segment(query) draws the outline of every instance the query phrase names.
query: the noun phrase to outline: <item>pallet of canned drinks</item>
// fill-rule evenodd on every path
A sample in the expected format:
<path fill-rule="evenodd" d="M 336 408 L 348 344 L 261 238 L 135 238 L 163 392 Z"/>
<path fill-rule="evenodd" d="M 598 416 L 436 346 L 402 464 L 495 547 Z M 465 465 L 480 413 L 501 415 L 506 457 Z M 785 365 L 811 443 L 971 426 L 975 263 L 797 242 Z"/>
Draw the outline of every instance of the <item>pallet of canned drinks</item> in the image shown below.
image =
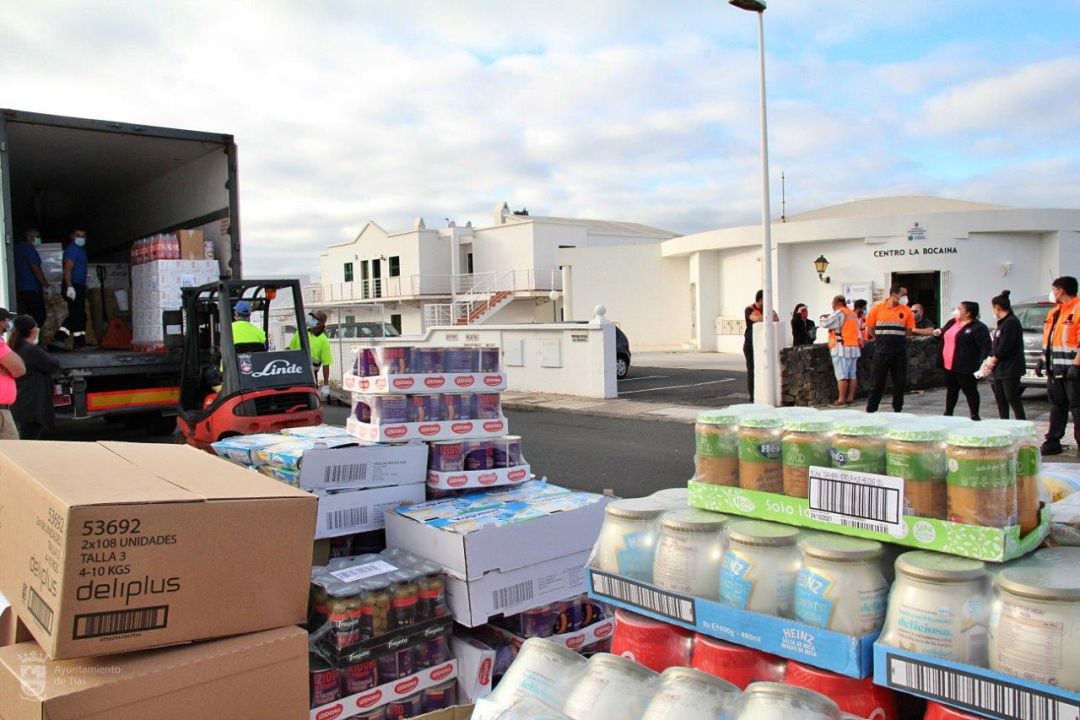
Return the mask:
<path fill-rule="evenodd" d="M 430 443 L 429 466 L 427 477 L 427 487 L 437 490 L 455 490 L 517 484 L 531 478 L 531 467 L 521 454 L 521 436 L 505 436 L 500 438 L 468 440 L 445 440 Z"/>
<path fill-rule="evenodd" d="M 346 424 L 347 432 L 361 440 L 384 443 L 416 439 L 431 441 L 443 440 L 495 438 L 506 434 L 509 425 L 502 411 L 499 392 L 469 394 L 458 393 L 402 395 L 353 393 L 351 412 Z"/>
<path fill-rule="evenodd" d="M 355 392 L 397 394 L 410 394 L 426 392 L 497 392 L 506 389 L 507 377 L 500 370 L 500 355 L 498 347 L 433 347 L 401 345 L 359 348 L 352 372 L 343 377 L 343 389 Z"/>

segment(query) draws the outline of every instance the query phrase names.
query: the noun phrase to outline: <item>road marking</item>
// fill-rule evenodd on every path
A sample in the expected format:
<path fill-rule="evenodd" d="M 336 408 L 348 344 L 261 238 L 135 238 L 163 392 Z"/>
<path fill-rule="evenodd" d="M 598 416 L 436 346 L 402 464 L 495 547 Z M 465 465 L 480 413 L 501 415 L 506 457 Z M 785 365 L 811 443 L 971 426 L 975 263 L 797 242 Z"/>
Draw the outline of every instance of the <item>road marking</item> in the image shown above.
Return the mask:
<path fill-rule="evenodd" d="M 651 376 L 646 376 L 627 378 L 619 379 L 618 382 L 628 382 L 644 380 L 653 379 L 665 379 L 671 376 L 663 376 L 649 375 Z"/>
<path fill-rule="evenodd" d="M 675 389 L 696 387 L 713 384 L 719 384 L 723 383 L 734 382 L 735 378 L 726 378 L 719 380 L 709 381 L 691 384 L 669 386 L 654 388 L 649 388 L 620 392 L 619 395 Z"/>

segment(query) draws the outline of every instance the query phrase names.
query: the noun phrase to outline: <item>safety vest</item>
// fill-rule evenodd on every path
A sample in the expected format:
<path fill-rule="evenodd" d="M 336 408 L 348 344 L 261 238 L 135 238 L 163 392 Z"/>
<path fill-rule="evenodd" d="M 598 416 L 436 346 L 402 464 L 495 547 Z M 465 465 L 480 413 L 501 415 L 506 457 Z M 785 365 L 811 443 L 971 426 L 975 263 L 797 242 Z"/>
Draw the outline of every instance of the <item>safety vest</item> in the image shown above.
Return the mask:
<path fill-rule="evenodd" d="M 842 322 L 840 330 L 840 338 L 844 347 L 857 347 L 861 346 L 861 332 L 859 319 L 854 311 L 845 307 L 839 309 L 845 316 Z M 837 331 L 830 328 L 828 338 L 828 346 L 830 350 L 836 347 L 837 339 Z"/>
<path fill-rule="evenodd" d="M 867 327 L 872 330 L 879 347 L 904 347 L 908 331 L 914 328 L 914 321 L 912 312 L 909 307 L 902 305 L 889 306 L 888 301 L 882 301 L 872 307 L 867 318 Z"/>
<path fill-rule="evenodd" d="M 266 336 L 262 329 L 258 328 L 248 321 L 238 320 L 234 320 L 232 326 L 233 344 L 249 344 L 260 343 L 265 345 L 266 341 Z"/>
<path fill-rule="evenodd" d="M 1043 343 L 1044 357 L 1050 370 L 1056 375 L 1063 375 L 1073 363 L 1080 344 L 1080 297 L 1076 297 L 1066 303 L 1060 304 L 1048 313 L 1044 324 Z"/>

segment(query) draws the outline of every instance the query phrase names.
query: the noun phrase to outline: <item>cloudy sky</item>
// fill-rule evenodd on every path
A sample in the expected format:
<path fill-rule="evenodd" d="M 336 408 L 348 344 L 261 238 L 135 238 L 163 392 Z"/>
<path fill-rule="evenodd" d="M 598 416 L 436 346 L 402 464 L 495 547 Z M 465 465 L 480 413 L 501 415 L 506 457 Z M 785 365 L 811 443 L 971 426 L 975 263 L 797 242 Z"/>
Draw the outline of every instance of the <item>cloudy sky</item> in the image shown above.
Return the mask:
<path fill-rule="evenodd" d="M 485 225 L 500 202 L 538 214 L 643 222 L 683 233 L 756 222 L 759 216 L 757 24 L 755 17 L 720 0 L 502 0 L 260 0 L 256 3 L 38 0 L 8 5 L 0 18 L 0 107 L 232 133 L 240 146 L 241 205 L 247 273 L 316 271 L 319 249 L 351 237 L 369 220 L 398 231 L 422 215 L 431 227 L 451 219 Z M 765 15 L 773 209 L 780 214 L 780 172 L 785 172 L 788 215 L 857 198 L 896 194 L 924 194 L 1038 207 L 1080 207 L 1080 0 L 948 0 L 772 0 Z"/>

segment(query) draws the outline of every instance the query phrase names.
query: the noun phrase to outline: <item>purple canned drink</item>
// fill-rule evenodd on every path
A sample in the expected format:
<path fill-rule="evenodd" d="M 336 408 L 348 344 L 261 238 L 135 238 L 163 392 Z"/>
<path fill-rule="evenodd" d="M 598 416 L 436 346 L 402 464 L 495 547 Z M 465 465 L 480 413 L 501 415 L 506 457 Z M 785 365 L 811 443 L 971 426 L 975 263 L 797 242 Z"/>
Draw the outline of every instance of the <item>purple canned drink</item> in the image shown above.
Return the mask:
<path fill-rule="evenodd" d="M 566 628 L 564 632 L 576 632 L 581 630 L 586 626 L 584 622 L 584 611 L 582 598 L 576 598 L 564 603 L 563 611 L 564 619 L 560 624 Z"/>
<path fill-rule="evenodd" d="M 443 394 L 444 410 L 447 420 L 465 420 L 474 419 L 475 410 L 474 407 L 474 396 L 470 394 Z"/>
<path fill-rule="evenodd" d="M 419 693 L 390 703 L 386 708 L 386 720 L 402 720 L 420 715 L 423 711 L 422 694 Z"/>
<path fill-rule="evenodd" d="M 452 707 L 457 704 L 456 681 L 449 681 L 426 690 L 423 694 L 423 712 L 430 712 Z"/>
<path fill-rule="evenodd" d="M 495 465 L 494 446 L 491 440 L 469 440 L 463 442 L 464 458 L 463 466 L 465 470 L 488 470 L 493 469 Z"/>
<path fill-rule="evenodd" d="M 441 472 L 457 472 L 464 469 L 464 443 L 460 441 L 438 441 L 430 443 L 429 462 L 429 469 Z"/>
<path fill-rule="evenodd" d="M 505 436 L 494 441 L 494 459 L 496 468 L 504 468 L 515 467 L 521 464 L 521 436 Z"/>
<path fill-rule="evenodd" d="M 409 346 L 384 346 L 373 349 L 378 370 L 377 374 L 408 374 L 410 370 L 410 364 L 413 348 Z"/>
<path fill-rule="evenodd" d="M 396 651 L 392 651 L 381 656 L 377 660 L 378 681 L 384 683 L 400 679 L 414 673 L 415 667 L 413 649 L 412 647 Z"/>
<path fill-rule="evenodd" d="M 341 699 L 341 679 L 339 671 L 324 659 L 315 654 L 309 654 L 310 706 L 314 708 Z"/>
<path fill-rule="evenodd" d="M 416 647 L 416 666 L 417 670 L 433 667 L 442 663 L 447 662 L 450 658 L 450 651 L 448 641 L 446 636 L 440 636 L 422 643 Z"/>
<path fill-rule="evenodd" d="M 409 396 L 377 395 L 373 396 L 359 396 L 355 403 L 355 416 L 360 422 L 385 424 L 406 422 L 408 415 L 407 401 Z"/>
<path fill-rule="evenodd" d="M 443 348 L 425 347 L 413 348 L 410 368 L 410 372 L 414 374 L 437 374 L 443 372 Z"/>
<path fill-rule="evenodd" d="M 479 352 L 474 348 L 469 348 L 456 347 L 443 349 L 443 366 L 444 372 L 456 374 L 477 372 L 479 367 Z"/>
<path fill-rule="evenodd" d="M 380 707 L 372 710 L 366 711 L 353 715 L 347 720 L 386 720 L 387 716 L 385 707 Z"/>
<path fill-rule="evenodd" d="M 502 416 L 501 408 L 500 393 L 482 393 L 476 395 L 476 419 L 496 419 Z"/>
<path fill-rule="evenodd" d="M 368 377 L 378 374 L 378 364 L 373 349 L 369 348 L 359 348 L 356 353 L 356 359 L 353 366 L 353 374 L 362 377 Z"/>
<path fill-rule="evenodd" d="M 420 395 L 408 396 L 408 409 L 407 414 L 408 422 L 429 422 L 440 421 L 444 419 L 442 395 Z"/>
<path fill-rule="evenodd" d="M 556 619 L 556 609 L 550 605 L 546 605 L 524 611 L 520 614 L 521 636 L 525 638 L 538 637 L 546 638 L 554 634 Z"/>
<path fill-rule="evenodd" d="M 500 368 L 500 351 L 498 347 L 481 347 L 479 360 L 480 364 L 480 372 L 491 373 L 499 372 Z"/>
<path fill-rule="evenodd" d="M 344 695 L 351 695 L 376 687 L 376 662 L 372 660 L 365 660 L 344 665 L 342 672 L 344 691 Z"/>

